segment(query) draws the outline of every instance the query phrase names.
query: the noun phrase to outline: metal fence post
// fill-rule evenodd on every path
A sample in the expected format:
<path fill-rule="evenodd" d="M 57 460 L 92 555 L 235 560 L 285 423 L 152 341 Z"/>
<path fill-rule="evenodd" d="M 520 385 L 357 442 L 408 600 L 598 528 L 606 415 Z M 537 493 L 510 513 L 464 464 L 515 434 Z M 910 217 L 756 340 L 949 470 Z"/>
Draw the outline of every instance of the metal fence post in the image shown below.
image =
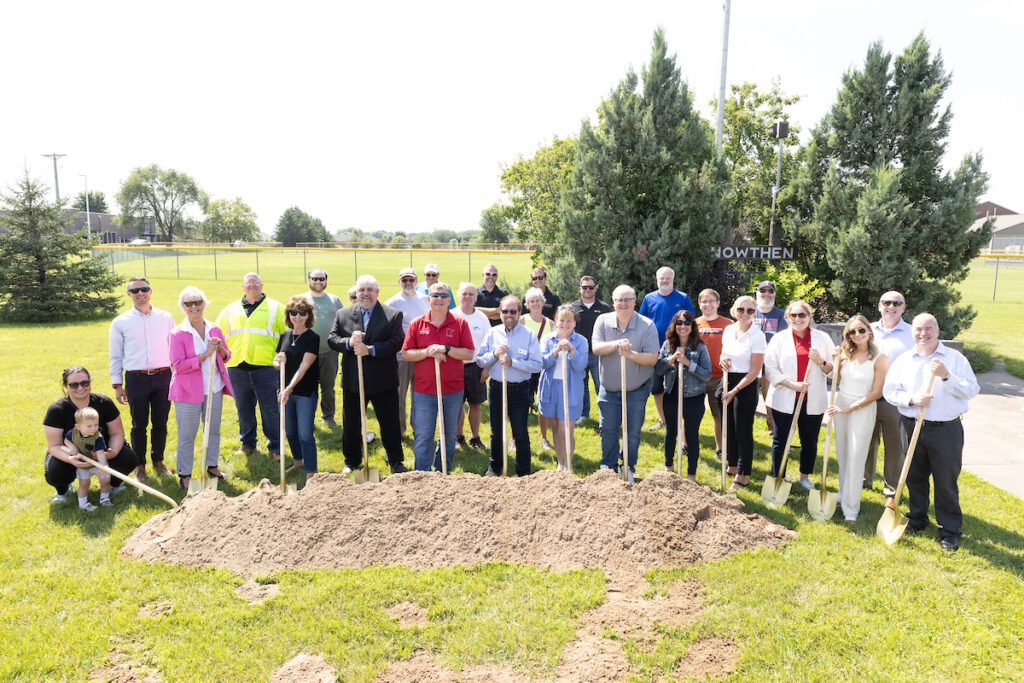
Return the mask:
<path fill-rule="evenodd" d="M 307 250 L 303 249 L 303 275 L 304 279 L 307 272 L 308 274 L 307 257 Z"/>
<path fill-rule="evenodd" d="M 218 274 L 217 255 L 217 249 L 213 249 L 214 271 L 215 276 L 214 280 L 219 280 Z"/>
<path fill-rule="evenodd" d="M 472 252 L 468 250 L 467 254 L 468 258 L 468 275 L 466 281 L 471 282 L 473 281 L 472 268 Z"/>
<path fill-rule="evenodd" d="M 148 278 L 147 268 L 146 257 L 146 252 L 142 250 L 143 272 L 144 277 Z"/>
<path fill-rule="evenodd" d="M 175 248 L 176 265 L 176 269 L 177 279 L 181 279 L 180 276 L 180 250 L 176 249 Z"/>
<path fill-rule="evenodd" d="M 357 249 L 353 248 L 354 269 L 353 282 L 358 278 L 358 264 Z"/>
<path fill-rule="evenodd" d="M 110 259 L 110 264 L 111 270 L 113 274 L 117 274 L 116 273 L 113 249 L 109 251 Z"/>
<path fill-rule="evenodd" d="M 255 272 L 258 273 L 260 268 L 259 267 L 259 249 L 255 250 L 255 257 L 256 265 Z"/>
<path fill-rule="evenodd" d="M 996 291 L 997 287 L 999 270 L 1000 260 L 997 256 L 995 260 L 996 261 L 995 274 L 993 286 L 992 297 L 993 303 L 996 299 Z"/>

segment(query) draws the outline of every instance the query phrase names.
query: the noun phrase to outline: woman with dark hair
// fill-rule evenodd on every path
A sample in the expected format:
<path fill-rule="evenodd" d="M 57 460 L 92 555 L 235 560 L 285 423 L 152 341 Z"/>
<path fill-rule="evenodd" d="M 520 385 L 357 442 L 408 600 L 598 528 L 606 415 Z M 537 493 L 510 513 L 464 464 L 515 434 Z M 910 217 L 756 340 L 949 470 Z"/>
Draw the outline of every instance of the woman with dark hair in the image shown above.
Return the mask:
<path fill-rule="evenodd" d="M 844 328 L 842 341 L 838 351 L 840 365 L 836 403 L 827 412 L 835 422 L 836 450 L 839 469 L 839 498 L 845 520 L 850 526 L 856 522 L 861 502 L 862 477 L 876 418 L 876 400 L 881 397 L 889 362 L 887 356 L 878 352 L 871 325 L 863 315 L 856 315 L 848 320 Z"/>
<path fill-rule="evenodd" d="M 286 306 L 286 325 L 288 329 L 281 334 L 273 364 L 276 370 L 285 367 L 285 385 L 280 389 L 279 399 L 285 410 L 285 431 L 294 462 L 290 471 L 304 469 L 307 475 L 317 472 L 317 448 L 314 436 L 314 421 L 318 400 L 319 376 L 319 336 L 311 329 L 314 323 L 315 311 L 309 299 L 302 294 L 290 298 Z"/>
<path fill-rule="evenodd" d="M 65 433 L 75 427 L 75 413 L 81 408 L 92 407 L 100 416 L 100 432 L 107 447 L 105 454 L 109 467 L 125 475 L 130 475 L 137 465 L 137 457 L 125 440 L 125 433 L 117 405 L 112 398 L 91 392 L 91 376 L 86 368 L 79 366 L 73 366 L 63 370 L 61 382 L 65 395 L 48 408 L 43 421 L 47 452 L 45 463 L 45 480 L 57 491 L 50 503 L 63 503 L 68 500 L 70 484 L 76 479 L 76 469 L 92 467 L 77 454 L 72 455 L 63 448 Z M 120 493 L 128 488 L 117 477 L 111 477 L 112 493 Z"/>
<path fill-rule="evenodd" d="M 678 429 L 677 417 L 679 401 L 683 401 L 684 439 L 687 451 L 687 478 L 695 482 L 699 451 L 699 427 L 705 411 L 704 399 L 707 383 L 711 376 L 711 364 L 709 352 L 701 339 L 693 314 L 684 309 L 676 312 L 670 320 L 655 372 L 664 386 L 663 402 L 666 419 L 666 431 L 664 445 L 665 466 L 672 472 Z M 683 387 L 678 386 L 677 377 L 679 364 L 683 369 Z"/>

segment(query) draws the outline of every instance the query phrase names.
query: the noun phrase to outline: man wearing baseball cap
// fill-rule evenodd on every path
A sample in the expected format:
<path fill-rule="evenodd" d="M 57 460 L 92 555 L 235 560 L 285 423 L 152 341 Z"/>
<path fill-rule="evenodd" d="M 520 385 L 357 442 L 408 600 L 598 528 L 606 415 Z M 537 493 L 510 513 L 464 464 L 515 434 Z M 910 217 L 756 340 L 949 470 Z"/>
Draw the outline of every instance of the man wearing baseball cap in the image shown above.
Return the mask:
<path fill-rule="evenodd" d="M 415 270 L 411 268 L 402 268 L 399 273 L 400 291 L 384 303 L 389 306 L 401 311 L 403 315 L 403 334 L 407 333 L 409 325 L 412 321 L 428 312 L 429 306 L 427 295 L 419 293 L 417 285 L 417 276 Z M 402 435 L 404 438 L 407 422 L 407 398 L 413 377 L 413 364 L 404 362 L 401 350 L 398 354 L 399 394 L 399 419 Z"/>
<path fill-rule="evenodd" d="M 434 263 L 427 263 L 424 268 L 425 283 L 418 284 L 416 287 L 417 292 L 421 293 L 426 298 L 430 287 L 439 281 L 440 271 L 438 265 Z M 449 286 L 448 288 L 449 294 L 449 310 L 454 309 L 456 305 L 454 299 L 454 294 Z"/>
<path fill-rule="evenodd" d="M 767 343 L 778 332 L 784 330 L 788 327 L 784 311 L 775 305 L 775 286 L 773 282 L 766 280 L 759 283 L 756 290 L 756 307 L 754 324 L 760 328 L 764 335 Z M 760 392 L 763 401 L 766 397 L 769 385 L 767 377 L 763 370 L 760 379 Z M 766 417 L 767 429 L 771 435 L 774 431 L 774 426 L 771 411 L 766 408 Z"/>

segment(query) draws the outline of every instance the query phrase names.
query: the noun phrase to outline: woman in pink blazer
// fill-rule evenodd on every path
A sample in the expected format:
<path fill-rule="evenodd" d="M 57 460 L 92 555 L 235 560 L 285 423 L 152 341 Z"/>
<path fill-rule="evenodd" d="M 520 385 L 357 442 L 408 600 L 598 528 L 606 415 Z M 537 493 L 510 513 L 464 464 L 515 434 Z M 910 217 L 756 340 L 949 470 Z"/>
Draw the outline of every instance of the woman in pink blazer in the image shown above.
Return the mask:
<path fill-rule="evenodd" d="M 218 465 L 222 400 L 224 395 L 233 395 L 225 364 L 231 355 L 220 328 L 204 318 L 205 307 L 209 303 L 202 291 L 189 285 L 179 295 L 179 304 L 187 317 L 170 335 L 170 355 L 172 370 L 169 398 L 174 403 L 178 437 L 177 458 L 177 471 L 181 488 L 187 489 L 192 474 L 195 440 L 206 409 L 205 398 L 211 396 L 211 408 L 208 443 L 205 459 L 208 474 L 219 479 L 225 478 Z M 211 374 L 212 364 L 216 364 L 216 371 Z"/>

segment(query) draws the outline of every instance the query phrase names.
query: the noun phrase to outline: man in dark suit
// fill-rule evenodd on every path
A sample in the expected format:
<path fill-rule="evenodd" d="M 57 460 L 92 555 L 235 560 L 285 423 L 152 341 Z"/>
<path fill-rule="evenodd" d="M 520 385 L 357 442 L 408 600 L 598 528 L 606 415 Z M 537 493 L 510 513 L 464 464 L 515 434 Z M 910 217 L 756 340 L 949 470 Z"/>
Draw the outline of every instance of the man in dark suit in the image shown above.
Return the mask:
<path fill-rule="evenodd" d="M 391 471 L 397 473 L 408 471 L 403 462 L 399 411 L 397 354 L 404 340 L 402 312 L 379 302 L 379 284 L 373 276 L 363 275 L 356 282 L 356 303 L 337 312 L 328 340 L 329 346 L 342 354 L 343 432 L 342 446 L 346 466 L 342 472 L 346 474 L 361 467 L 362 454 L 357 356 L 362 357 L 365 398 L 368 404 L 372 402 L 380 427 L 382 441 Z"/>

